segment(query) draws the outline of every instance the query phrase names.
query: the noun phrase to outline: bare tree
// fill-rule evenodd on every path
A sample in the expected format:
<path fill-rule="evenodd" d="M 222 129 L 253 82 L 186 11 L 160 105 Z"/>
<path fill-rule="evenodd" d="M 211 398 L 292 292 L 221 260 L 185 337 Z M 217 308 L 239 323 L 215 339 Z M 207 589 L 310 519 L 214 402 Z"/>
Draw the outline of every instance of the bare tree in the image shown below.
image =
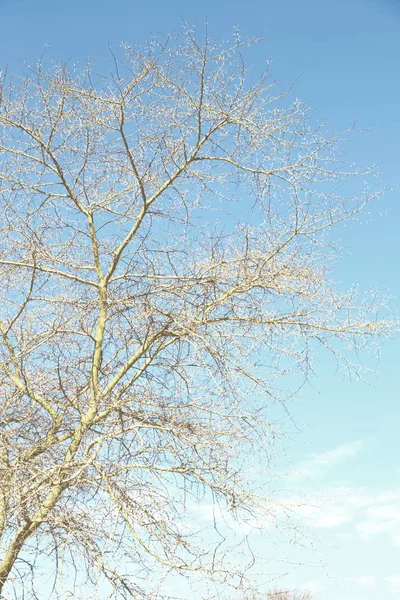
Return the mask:
<path fill-rule="evenodd" d="M 275 433 L 268 417 L 271 403 L 281 398 L 277 382 L 288 373 L 307 375 L 312 355 L 321 345 L 351 367 L 349 350 L 362 348 L 371 337 L 390 330 L 392 324 L 375 319 L 373 300 L 338 290 L 328 277 L 332 227 L 358 214 L 372 195 L 363 189 L 357 198 L 339 194 L 340 183 L 358 173 L 339 162 L 336 140 L 313 125 L 303 104 L 275 93 L 267 73 L 254 80 L 242 60 L 240 39 L 229 46 L 197 41 L 193 32 L 185 33 L 151 40 L 143 50 L 126 46 L 123 60 L 113 56 L 110 75 L 104 78 L 89 69 L 35 63 L 22 77 L 2 78 L 0 113 L 1 275 L 0 340 L 1 455 L 0 524 L 1 540 L 0 591 L 20 598 L 73 597 L 165 598 L 168 591 L 150 592 L 149 581 L 173 573 L 225 582 L 240 590 L 253 556 L 230 563 L 221 537 L 203 538 L 188 517 L 203 497 L 240 519 L 263 513 L 272 518 L 272 501 L 259 493 L 251 465 L 266 465 Z M 106 580 L 107 596 L 95 595 Z M 42 577 L 54 576 L 51 590 Z"/>
<path fill-rule="evenodd" d="M 287 591 L 275 590 L 267 595 L 266 599 L 269 600 L 313 600 L 313 597 L 309 591 Z"/>
<path fill-rule="evenodd" d="M 276 589 L 266 593 L 262 593 L 245 597 L 246 600 L 314 600 L 314 597 L 309 590 L 292 590 Z"/>
<path fill-rule="evenodd" d="M 244 596 L 244 600 L 314 600 L 314 597 L 309 590 L 293 590 L 275 589 L 270 592 L 262 593 L 257 594 L 249 596 L 248 595 Z"/>

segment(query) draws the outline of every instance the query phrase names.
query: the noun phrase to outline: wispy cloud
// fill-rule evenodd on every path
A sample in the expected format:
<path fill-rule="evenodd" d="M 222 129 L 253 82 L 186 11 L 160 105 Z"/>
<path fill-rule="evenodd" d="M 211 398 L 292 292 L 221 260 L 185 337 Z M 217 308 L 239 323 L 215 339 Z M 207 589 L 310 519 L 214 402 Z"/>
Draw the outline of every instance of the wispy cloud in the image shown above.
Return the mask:
<path fill-rule="evenodd" d="M 351 442 L 342 444 L 331 450 L 320 453 L 311 454 L 310 457 L 298 465 L 289 472 L 288 477 L 291 480 L 297 480 L 306 478 L 311 479 L 320 477 L 326 474 L 333 468 L 358 455 L 364 448 L 364 443 L 361 439 Z"/>
<path fill-rule="evenodd" d="M 344 536 L 352 538 L 356 537 L 363 542 L 370 542 L 377 536 L 386 535 L 393 546 L 400 547 L 400 490 L 388 490 L 384 492 L 377 492 L 367 488 L 357 489 L 347 486 L 332 486 L 325 488 L 317 497 L 305 499 L 304 494 L 286 498 L 283 502 L 308 527 L 323 529 L 341 529 Z"/>
<path fill-rule="evenodd" d="M 371 575 L 366 575 L 362 576 L 353 578 L 353 581 L 358 584 L 364 586 L 369 586 L 374 585 L 378 582 L 377 581 L 375 577 Z"/>
<path fill-rule="evenodd" d="M 394 546 L 400 546 L 400 492 L 396 491 L 390 493 L 378 494 L 371 499 L 370 505 L 365 509 L 356 525 L 356 530 L 362 541 L 369 542 L 378 535 L 389 535 Z"/>
<path fill-rule="evenodd" d="M 400 576 L 391 576 L 391 577 L 384 578 L 386 582 L 395 589 L 398 590 L 400 589 Z"/>

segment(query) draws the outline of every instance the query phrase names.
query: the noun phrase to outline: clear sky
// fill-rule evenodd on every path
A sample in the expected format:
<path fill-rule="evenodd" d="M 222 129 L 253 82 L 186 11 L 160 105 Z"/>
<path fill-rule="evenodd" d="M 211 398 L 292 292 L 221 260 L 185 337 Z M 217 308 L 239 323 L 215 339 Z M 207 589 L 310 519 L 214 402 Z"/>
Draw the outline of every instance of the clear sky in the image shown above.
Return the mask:
<path fill-rule="evenodd" d="M 249 0 L 153 1 L 119 0 L 0 0 L 0 65 L 8 65 L 11 72 L 19 69 L 19 62 L 41 54 L 46 44 L 50 44 L 48 55 L 57 59 L 83 62 L 87 55 L 105 61 L 108 44 L 115 47 L 119 42 L 143 41 L 153 32 L 168 32 L 180 27 L 181 19 L 201 27 L 208 18 L 211 38 L 220 39 L 229 37 L 235 24 L 243 36 L 262 36 L 267 43 L 257 46 L 255 59 L 272 58 L 271 73 L 283 89 L 296 81 L 293 93 L 314 108 L 315 114 L 330 124 L 331 130 L 338 131 L 351 125 L 356 116 L 359 128 L 366 130 L 355 135 L 348 147 L 349 158 L 362 165 L 378 164 L 383 186 L 400 182 L 400 68 L 400 0 Z M 400 597 L 400 526 L 399 403 L 400 343 L 398 338 L 383 344 L 377 377 L 369 377 L 369 385 L 344 381 L 329 362 L 320 363 L 318 376 L 293 404 L 292 412 L 301 429 L 286 446 L 289 459 L 303 475 L 294 470 L 288 477 L 288 484 L 320 497 L 321 510 L 305 505 L 303 512 L 306 524 L 323 556 L 322 566 L 287 566 L 288 575 L 281 584 L 311 586 L 320 600 L 391 600 Z M 347 255 L 337 270 L 337 277 L 347 283 L 357 280 L 362 287 L 387 290 L 400 298 L 400 229 L 399 188 L 387 192 L 375 209 L 378 216 L 362 227 L 351 227 L 343 239 Z M 292 561 L 303 563 L 300 549 Z"/>

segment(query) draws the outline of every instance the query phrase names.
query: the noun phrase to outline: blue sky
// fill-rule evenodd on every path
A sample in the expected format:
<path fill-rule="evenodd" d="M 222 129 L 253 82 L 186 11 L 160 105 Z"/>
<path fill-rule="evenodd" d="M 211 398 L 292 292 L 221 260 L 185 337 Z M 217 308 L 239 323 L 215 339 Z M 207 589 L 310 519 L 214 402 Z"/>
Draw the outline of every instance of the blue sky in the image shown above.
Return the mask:
<path fill-rule="evenodd" d="M 182 19 L 200 28 L 208 18 L 211 36 L 217 39 L 230 37 L 233 25 L 238 25 L 243 36 L 261 36 L 267 41 L 253 51 L 255 60 L 272 59 L 271 73 L 282 89 L 296 81 L 293 93 L 312 107 L 316 115 L 328 123 L 332 131 L 339 131 L 351 125 L 355 118 L 361 131 L 355 134 L 347 147 L 348 157 L 361 165 L 378 164 L 383 187 L 399 182 L 400 99 L 400 0 L 301 0 L 247 0 L 204 0 L 194 3 L 181 0 L 138 2 L 134 0 L 68 0 L 0 0 L 0 65 L 8 64 L 10 71 L 19 70 L 20 60 L 29 60 L 42 53 L 45 44 L 50 44 L 49 57 L 83 62 L 88 55 L 101 63 L 106 60 L 108 44 L 115 47 L 120 42 L 143 41 L 153 32 L 169 32 L 179 27 Z M 399 384 L 400 342 L 398 338 L 383 344 L 377 375 L 367 377 L 368 384 L 345 381 L 328 360 L 320 363 L 313 385 L 304 389 L 292 405 L 292 413 L 300 428 L 286 443 L 289 473 L 286 479 L 288 488 L 302 490 L 307 495 L 300 514 L 322 556 L 313 566 L 282 566 L 289 574 L 280 581 L 282 585 L 311 586 L 320 600 L 367 600 L 400 598 L 400 545 Z M 351 227 L 344 234 L 345 257 L 334 275 L 345 283 L 359 281 L 361 287 L 383 289 L 400 298 L 399 188 L 387 192 L 375 209 L 377 216 L 362 227 Z M 291 562 L 303 563 L 302 549 L 291 551 Z"/>

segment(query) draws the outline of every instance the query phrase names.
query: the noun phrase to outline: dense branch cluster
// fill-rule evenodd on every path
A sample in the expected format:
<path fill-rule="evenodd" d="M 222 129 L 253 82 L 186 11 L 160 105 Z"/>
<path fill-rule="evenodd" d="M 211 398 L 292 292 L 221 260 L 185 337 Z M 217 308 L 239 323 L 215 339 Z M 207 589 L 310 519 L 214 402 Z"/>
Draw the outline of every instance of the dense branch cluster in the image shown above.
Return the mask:
<path fill-rule="evenodd" d="M 222 538 L 211 547 L 188 521 L 190 510 L 204 497 L 222 503 L 233 515 L 271 514 L 272 500 L 256 494 L 251 465 L 266 464 L 275 432 L 268 419 L 270 400 L 277 398 L 276 380 L 290 372 L 307 374 L 313 350 L 320 344 L 347 358 L 347 347 L 358 348 L 367 339 L 391 327 L 371 317 L 371 306 L 353 292 L 341 294 L 329 280 L 326 256 L 332 226 L 357 214 L 370 196 L 354 199 L 338 195 L 338 183 L 353 175 L 337 160 L 336 142 L 311 125 L 304 105 L 276 94 L 267 74 L 254 81 L 243 63 L 241 41 L 227 47 L 198 42 L 190 30 L 173 38 L 152 40 L 144 50 L 126 46 L 124 59 L 113 58 L 112 74 L 106 79 L 87 69 L 80 73 L 63 65 L 47 69 L 42 62 L 28 68 L 25 78 L 2 81 L 0 112 L 0 276 L 1 296 L 0 319 L 0 532 L 1 536 L 0 589 L 22 589 L 17 574 L 22 573 L 26 597 L 43 587 L 42 571 L 49 571 L 50 558 L 56 566 L 52 598 L 63 597 L 74 584 L 74 568 L 86 599 L 106 577 L 110 598 L 164 598 L 169 594 L 150 595 L 147 573 L 207 574 L 241 588 L 244 572 L 254 560 L 251 552 L 235 565 L 228 563 Z"/>

